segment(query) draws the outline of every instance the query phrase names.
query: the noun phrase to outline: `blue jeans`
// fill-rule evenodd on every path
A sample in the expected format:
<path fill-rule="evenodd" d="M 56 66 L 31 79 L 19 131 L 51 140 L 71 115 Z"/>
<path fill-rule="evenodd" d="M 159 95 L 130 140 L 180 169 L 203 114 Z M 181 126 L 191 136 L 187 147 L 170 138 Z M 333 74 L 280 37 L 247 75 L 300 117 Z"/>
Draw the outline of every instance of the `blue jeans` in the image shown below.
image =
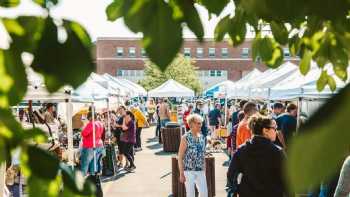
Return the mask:
<path fill-rule="evenodd" d="M 104 147 L 97 147 L 95 149 L 97 161 L 96 162 L 96 169 L 94 169 L 94 149 L 92 148 L 82 148 L 81 151 L 81 170 L 84 176 L 85 176 L 89 173 L 90 174 L 95 174 L 95 172 L 100 172 L 102 169 L 102 158 L 105 154 L 105 152 Z"/>
<path fill-rule="evenodd" d="M 160 120 L 161 125 L 161 129 L 162 128 L 166 126 L 166 123 L 170 122 L 170 119 L 162 119 L 164 120 Z"/>

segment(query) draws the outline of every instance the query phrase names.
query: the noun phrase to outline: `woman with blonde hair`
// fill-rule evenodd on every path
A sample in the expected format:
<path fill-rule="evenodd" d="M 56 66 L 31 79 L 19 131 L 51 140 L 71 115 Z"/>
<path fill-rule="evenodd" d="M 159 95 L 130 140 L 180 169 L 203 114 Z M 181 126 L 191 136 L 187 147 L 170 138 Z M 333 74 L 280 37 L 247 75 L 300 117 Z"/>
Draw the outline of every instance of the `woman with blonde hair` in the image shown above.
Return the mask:
<path fill-rule="evenodd" d="M 179 149 L 178 158 L 178 163 L 180 175 L 180 182 L 185 183 L 187 197 L 195 197 L 195 184 L 198 189 L 200 197 L 208 197 L 208 192 L 206 179 L 205 172 L 205 141 L 204 137 L 201 133 L 201 129 L 203 121 L 203 119 L 200 115 L 196 114 L 192 114 L 187 117 L 187 121 L 190 128 L 190 130 L 182 136 Z"/>

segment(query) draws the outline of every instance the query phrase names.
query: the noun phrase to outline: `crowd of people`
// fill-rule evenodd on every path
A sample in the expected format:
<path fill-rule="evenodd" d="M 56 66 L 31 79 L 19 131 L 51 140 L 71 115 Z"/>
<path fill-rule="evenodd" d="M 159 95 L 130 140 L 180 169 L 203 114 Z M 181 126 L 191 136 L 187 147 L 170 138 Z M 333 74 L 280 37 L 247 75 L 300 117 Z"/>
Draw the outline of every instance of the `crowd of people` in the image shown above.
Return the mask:
<path fill-rule="evenodd" d="M 181 139 L 178 153 L 179 181 L 185 184 L 187 197 L 195 197 L 195 185 L 201 197 L 208 197 L 205 160 L 206 149 L 210 141 L 217 139 L 226 141 L 227 151 L 229 158 L 229 167 L 227 173 L 227 188 L 228 196 L 250 197 L 255 196 L 269 196 L 280 197 L 289 196 L 285 179 L 284 164 L 287 159 L 286 151 L 292 138 L 296 135 L 298 124 L 302 124 L 305 120 L 298 114 L 298 106 L 291 102 L 287 103 L 278 102 L 267 105 L 263 103 L 243 100 L 228 102 L 226 107 L 219 101 L 197 99 L 178 105 L 183 108 L 182 121 L 186 131 Z M 161 138 L 161 128 L 167 126 L 171 119 L 172 105 L 168 99 L 162 98 L 155 100 L 151 98 L 146 102 L 142 101 L 131 104 L 122 105 L 108 113 L 93 113 L 91 107 L 88 111 L 86 123 L 82 126 L 80 152 L 80 169 L 85 177 L 102 171 L 102 158 L 106 155 L 105 144 L 116 144 L 116 165 L 128 172 L 132 172 L 136 170 L 135 156 L 138 151 L 142 151 L 142 129 L 151 125 L 155 125 L 155 137 Z M 340 174 L 340 178 L 336 175 L 332 181 L 322 183 L 322 187 L 328 189 L 326 193 L 317 189 L 312 191 L 307 191 L 309 197 L 317 196 L 321 191 L 325 196 L 346 197 L 350 192 L 350 182 L 349 173 L 350 159 L 347 157 Z M 47 123 L 59 122 L 53 104 L 46 104 L 42 117 L 43 121 Z M 21 121 L 30 120 L 29 115 L 20 110 L 19 117 Z M 7 187 L 14 193 L 18 190 L 16 181 Z M 223 128 L 227 131 L 224 138 L 218 134 Z M 111 130 L 111 136 L 107 136 L 107 127 Z M 16 169 L 15 165 L 10 169 Z"/>
<path fill-rule="evenodd" d="M 305 114 L 298 115 L 298 106 L 292 102 L 286 103 L 278 102 L 271 104 L 271 110 L 266 106 L 256 102 L 242 100 L 237 103 L 237 106 L 228 106 L 229 110 L 224 112 L 220 103 L 215 103 L 211 109 L 203 116 L 203 114 L 198 115 L 194 112 L 192 104 L 189 104 L 187 109 L 184 114 L 185 125 L 188 132 L 182 137 L 179 152 L 179 161 L 180 181 L 185 183 L 187 196 L 191 197 L 195 196 L 194 187 L 195 184 L 201 197 L 208 196 L 208 190 L 205 177 L 205 172 L 204 157 L 205 149 L 202 148 L 208 133 L 211 138 L 216 137 L 215 133 L 219 127 L 223 126 L 227 128 L 229 134 L 227 138 L 227 148 L 229 156 L 229 167 L 227 173 L 227 188 L 228 196 L 250 197 L 254 196 L 275 197 L 296 196 L 288 191 L 285 174 L 285 163 L 287 159 L 287 155 L 286 151 L 292 138 L 297 134 L 298 123 L 302 125 L 305 121 Z M 349 176 L 350 164 L 349 156 L 345 161 L 340 173 L 340 178 L 337 173 L 330 181 L 325 181 L 313 190 L 305 191 L 305 195 L 309 197 L 323 196 L 324 197 L 347 197 L 350 193 L 350 180 Z M 199 132 L 204 125 L 207 125 L 209 129 L 204 132 Z M 229 117 L 226 121 L 227 125 L 223 125 L 225 112 Z M 201 107 L 203 101 L 196 101 L 196 107 Z M 204 121 L 208 119 L 208 124 Z"/>

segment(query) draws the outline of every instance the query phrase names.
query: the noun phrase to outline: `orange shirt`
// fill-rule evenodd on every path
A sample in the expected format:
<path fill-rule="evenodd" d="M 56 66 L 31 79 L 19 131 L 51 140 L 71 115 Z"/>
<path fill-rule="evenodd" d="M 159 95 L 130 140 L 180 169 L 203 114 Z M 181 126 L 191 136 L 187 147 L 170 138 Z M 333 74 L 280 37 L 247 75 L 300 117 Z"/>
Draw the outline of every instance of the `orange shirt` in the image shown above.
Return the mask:
<path fill-rule="evenodd" d="M 252 134 L 250 129 L 249 128 L 248 124 L 248 120 L 244 119 L 239 124 L 237 129 L 236 140 L 236 148 L 237 148 L 251 138 Z"/>

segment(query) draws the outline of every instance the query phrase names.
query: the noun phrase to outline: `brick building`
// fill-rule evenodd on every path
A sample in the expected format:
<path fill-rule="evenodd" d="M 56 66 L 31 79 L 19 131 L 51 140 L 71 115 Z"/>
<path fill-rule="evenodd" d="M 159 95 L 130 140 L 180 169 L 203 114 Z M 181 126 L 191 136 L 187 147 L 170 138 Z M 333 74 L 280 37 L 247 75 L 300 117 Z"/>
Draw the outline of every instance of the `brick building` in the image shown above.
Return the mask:
<path fill-rule="evenodd" d="M 205 39 L 203 43 L 199 43 L 196 39 L 185 39 L 181 52 L 185 57 L 189 57 L 195 60 L 195 64 L 198 69 L 198 76 L 201 81 L 204 88 L 207 88 L 225 80 L 238 80 L 243 76 L 256 67 L 260 70 L 265 70 L 267 67 L 260 63 L 253 62 L 251 56 L 251 51 L 250 49 L 252 40 L 248 39 L 241 45 L 235 49 L 226 41 L 220 42 L 216 42 L 212 39 Z M 101 74 L 108 73 L 114 76 L 131 80 L 136 82 L 144 77 L 144 62 L 147 58 L 145 51 L 141 46 L 140 38 L 120 38 L 104 37 L 102 38 L 98 38 L 95 44 L 96 50 L 96 55 L 97 73 Z M 285 60 L 295 62 L 299 60 L 290 57 L 288 48 L 284 49 Z"/>

